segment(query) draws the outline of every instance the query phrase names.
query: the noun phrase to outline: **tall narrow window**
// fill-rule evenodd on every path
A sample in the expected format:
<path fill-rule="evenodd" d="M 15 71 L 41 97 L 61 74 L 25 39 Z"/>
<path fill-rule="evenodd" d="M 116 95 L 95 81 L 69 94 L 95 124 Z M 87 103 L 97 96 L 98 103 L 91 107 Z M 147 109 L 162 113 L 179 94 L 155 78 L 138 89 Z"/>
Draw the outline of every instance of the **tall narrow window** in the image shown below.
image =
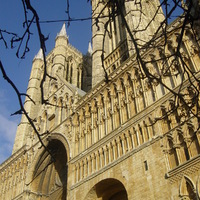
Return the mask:
<path fill-rule="evenodd" d="M 77 87 L 80 87 L 79 78 L 80 75 L 79 68 L 77 68 Z"/>
<path fill-rule="evenodd" d="M 148 164 L 146 159 L 144 162 L 144 165 L 145 171 L 148 171 Z"/>
<path fill-rule="evenodd" d="M 66 80 L 69 81 L 69 63 L 67 61 L 66 70 Z"/>
<path fill-rule="evenodd" d="M 73 77 L 73 64 L 71 64 L 71 68 L 70 79 L 70 83 L 72 83 Z"/>
<path fill-rule="evenodd" d="M 173 142 L 170 140 L 168 140 L 169 151 L 168 154 L 169 164 L 171 169 L 176 168 L 174 167 L 178 166 L 179 162 L 178 163 L 178 158 L 175 148 L 173 146 Z"/>

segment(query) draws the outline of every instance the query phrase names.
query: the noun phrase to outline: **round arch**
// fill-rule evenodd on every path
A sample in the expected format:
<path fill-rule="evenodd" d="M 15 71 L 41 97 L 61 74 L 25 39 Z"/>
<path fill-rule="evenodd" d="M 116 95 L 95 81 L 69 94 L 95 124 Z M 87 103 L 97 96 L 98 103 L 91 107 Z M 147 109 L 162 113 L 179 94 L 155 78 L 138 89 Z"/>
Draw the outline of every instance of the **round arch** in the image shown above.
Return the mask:
<path fill-rule="evenodd" d="M 29 186 L 31 193 L 35 197 L 41 196 L 40 197 L 41 200 L 46 198 L 51 199 L 58 200 L 62 200 L 66 199 L 67 195 L 67 173 L 68 175 L 67 163 L 69 159 L 69 146 L 67 141 L 63 135 L 59 134 L 53 134 L 48 137 L 46 141 L 44 142 L 46 146 L 51 153 L 51 155 L 43 148 L 39 150 L 34 159 L 32 165 L 29 170 L 29 177 L 27 177 L 27 183 Z"/>
<path fill-rule="evenodd" d="M 95 200 L 99 199 L 106 200 L 128 200 L 127 192 L 124 186 L 119 180 L 112 178 L 107 178 L 109 179 L 105 179 L 99 182 L 92 187 L 86 196 L 84 200 Z"/>

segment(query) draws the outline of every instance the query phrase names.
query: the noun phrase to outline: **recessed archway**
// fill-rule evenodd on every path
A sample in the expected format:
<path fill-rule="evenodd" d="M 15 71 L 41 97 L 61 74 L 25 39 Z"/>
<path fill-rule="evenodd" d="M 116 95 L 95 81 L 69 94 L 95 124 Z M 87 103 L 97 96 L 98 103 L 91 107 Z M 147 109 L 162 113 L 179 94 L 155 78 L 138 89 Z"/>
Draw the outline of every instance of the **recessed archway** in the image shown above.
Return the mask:
<path fill-rule="evenodd" d="M 184 176 L 181 181 L 180 188 L 180 195 L 181 199 L 193 200 L 197 200 L 197 197 L 195 188 L 193 182 L 186 176 Z"/>
<path fill-rule="evenodd" d="M 67 153 L 65 147 L 61 141 L 57 140 L 52 140 L 48 143 L 47 147 L 51 153 L 51 155 L 45 150 L 42 151 L 37 160 L 37 162 L 34 168 L 32 177 L 31 190 L 36 196 L 40 196 L 40 199 L 45 199 L 62 200 L 66 200 L 67 192 Z"/>
<path fill-rule="evenodd" d="M 110 178 L 103 180 L 99 182 L 94 186 L 90 190 L 85 198 L 85 200 L 105 200 L 128 200 L 127 194 L 126 190 L 124 186 L 119 180 L 111 178 Z"/>

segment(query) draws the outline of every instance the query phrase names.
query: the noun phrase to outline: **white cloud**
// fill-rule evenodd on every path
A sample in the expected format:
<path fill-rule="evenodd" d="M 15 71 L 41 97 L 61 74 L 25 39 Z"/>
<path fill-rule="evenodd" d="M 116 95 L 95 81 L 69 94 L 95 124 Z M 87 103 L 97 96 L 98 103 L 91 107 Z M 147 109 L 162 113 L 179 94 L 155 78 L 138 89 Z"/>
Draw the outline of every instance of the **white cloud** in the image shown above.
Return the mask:
<path fill-rule="evenodd" d="M 0 163 L 1 163 L 5 160 L 11 155 L 16 133 L 18 123 L 19 123 L 20 116 L 15 116 L 11 117 L 10 115 L 11 113 L 9 109 L 6 104 L 6 103 L 9 104 L 9 102 L 5 95 L 3 90 L 1 88 L 0 91 Z"/>
<path fill-rule="evenodd" d="M 2 138 L 9 142 L 13 142 L 13 138 L 15 135 L 17 124 L 17 122 L 13 121 L 9 119 L 8 119 L 1 114 L 0 115 L 0 123 L 1 131 L 0 129 L 1 138 Z"/>
<path fill-rule="evenodd" d="M 12 120 L 7 118 L 1 114 L 0 115 L 0 163 L 1 163 L 11 155 L 12 149 L 14 143 L 16 131 L 18 123 L 17 121 L 12 121 Z"/>

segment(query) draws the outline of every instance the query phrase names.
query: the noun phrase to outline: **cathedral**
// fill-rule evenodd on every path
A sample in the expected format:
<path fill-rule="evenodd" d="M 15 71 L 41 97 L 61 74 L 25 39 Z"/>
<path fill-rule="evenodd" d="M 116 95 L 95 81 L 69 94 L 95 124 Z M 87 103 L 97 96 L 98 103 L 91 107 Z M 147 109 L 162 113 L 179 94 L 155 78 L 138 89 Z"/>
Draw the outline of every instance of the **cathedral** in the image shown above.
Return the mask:
<path fill-rule="evenodd" d="M 120 15 L 113 15 L 108 19 L 113 10 L 113 6 L 106 1 L 92 0 L 92 45 L 89 44 L 88 53 L 84 55 L 69 43 L 65 25 L 62 26 L 55 39 L 55 46 L 46 57 L 46 67 L 41 49 L 34 57 L 24 107 L 35 125 L 31 125 L 24 114 L 17 129 L 12 155 L 0 165 L 0 200 L 139 200 L 200 200 L 200 139 L 199 120 L 190 112 L 185 112 L 185 107 L 181 103 L 178 109 L 172 109 L 177 102 L 172 91 L 178 91 L 181 87 L 181 94 L 185 95 L 189 100 L 192 95 L 191 81 L 196 82 L 194 78 L 189 81 L 182 68 L 182 62 L 186 63 L 188 76 L 194 74 L 199 79 L 200 61 L 200 23 L 197 19 L 192 28 L 184 24 L 182 19 L 178 18 L 166 27 L 168 36 L 162 36 L 152 39 L 156 35 L 164 19 L 163 11 L 159 0 L 145 0 L 138 4 L 133 1 L 120 1 L 120 10 L 123 14 L 124 18 Z M 149 70 L 158 78 L 164 71 L 163 85 L 156 81 L 151 81 L 146 77 L 141 75 L 141 62 L 146 61 Z M 173 60 L 175 49 L 178 47 L 183 59 Z M 45 68 L 48 75 L 44 81 L 42 81 Z M 183 35 L 181 31 L 182 23 L 186 27 Z M 141 50 L 139 55 L 134 40 Z M 183 39 L 180 45 L 178 41 L 181 35 Z M 140 12 L 141 7 L 146 12 Z M 163 62 L 163 57 L 169 57 Z M 39 140 L 36 133 L 40 135 Z M 139 57 L 142 61 L 138 62 Z"/>

